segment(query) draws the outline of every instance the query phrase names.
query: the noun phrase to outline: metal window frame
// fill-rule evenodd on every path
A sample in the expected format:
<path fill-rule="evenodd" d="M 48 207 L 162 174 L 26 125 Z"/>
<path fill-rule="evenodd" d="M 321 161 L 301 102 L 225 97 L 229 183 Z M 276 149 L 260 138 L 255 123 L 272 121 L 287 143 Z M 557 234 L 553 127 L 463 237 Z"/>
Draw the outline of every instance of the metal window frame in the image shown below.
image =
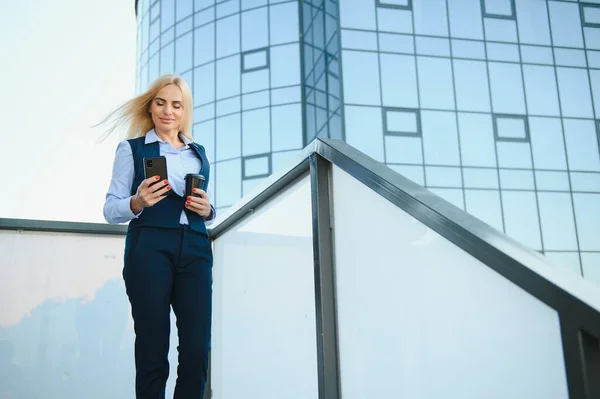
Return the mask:
<path fill-rule="evenodd" d="M 246 73 L 253 72 L 270 68 L 270 46 L 261 48 L 247 51 L 240 53 L 241 73 Z M 266 61 L 265 65 L 257 67 L 251 68 L 246 69 L 245 64 L 245 56 L 255 54 L 263 52 L 266 54 Z"/>
<path fill-rule="evenodd" d="M 422 137 L 422 129 L 421 114 L 420 109 L 416 108 L 410 108 L 388 107 L 382 107 L 382 124 L 384 131 L 384 135 L 389 136 L 412 137 Z M 393 131 L 389 129 L 387 121 L 387 116 L 388 112 L 411 113 L 415 115 L 416 121 L 416 125 L 417 131 L 415 132 Z"/>
<path fill-rule="evenodd" d="M 486 11 L 486 6 L 485 1 L 487 0 L 481 0 L 481 6 L 482 18 L 490 18 L 508 20 L 512 20 L 516 21 L 516 12 L 515 1 L 513 0 L 507 0 L 510 1 L 511 9 L 511 15 L 509 15 L 489 13 Z"/>
<path fill-rule="evenodd" d="M 580 15 L 582 26 L 582 27 L 599 28 L 600 28 L 600 23 L 593 23 L 589 22 L 589 23 L 585 21 L 585 8 L 596 8 L 600 9 L 600 4 L 589 3 L 581 2 L 580 4 L 579 2 L 580 10 Z"/>
<path fill-rule="evenodd" d="M 243 156 L 241 162 L 242 160 L 242 179 L 245 180 L 253 179 L 262 178 L 269 176 L 272 172 L 272 153 L 268 152 L 270 153 L 266 153 L 248 156 Z M 267 172 L 265 173 L 254 175 L 247 175 L 246 164 L 246 160 L 262 159 L 260 158 L 267 158 L 268 163 Z"/>
<path fill-rule="evenodd" d="M 493 125 L 494 135 L 495 141 L 500 142 L 509 142 L 530 143 L 530 131 L 528 122 L 528 118 L 526 115 L 508 114 L 499 114 L 496 113 L 492 114 L 493 120 Z M 525 132 L 525 138 L 509 137 L 504 137 L 500 136 L 498 126 L 498 119 L 505 119 L 522 120 Z"/>
<path fill-rule="evenodd" d="M 383 8 L 397 9 L 404 10 L 412 10 L 412 0 L 407 0 L 407 5 L 399 5 L 382 2 L 386 0 L 376 0 L 376 7 Z"/>

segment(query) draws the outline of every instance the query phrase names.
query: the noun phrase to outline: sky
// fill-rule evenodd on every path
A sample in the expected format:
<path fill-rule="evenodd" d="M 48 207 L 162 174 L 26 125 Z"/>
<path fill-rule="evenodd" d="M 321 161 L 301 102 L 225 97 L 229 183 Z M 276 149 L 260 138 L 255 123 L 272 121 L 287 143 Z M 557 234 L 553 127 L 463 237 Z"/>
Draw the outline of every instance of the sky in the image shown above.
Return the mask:
<path fill-rule="evenodd" d="M 102 207 L 110 179 L 114 151 L 124 132 L 117 132 L 101 143 L 97 143 L 103 132 L 102 127 L 91 128 L 110 112 L 135 94 L 135 70 L 136 28 L 134 0 L 112 0 L 92 1 L 70 0 L 0 0 L 0 74 L 3 78 L 0 100 L 0 134 L 3 150 L 0 159 L 0 165 L 4 178 L 0 199 L 0 218 L 12 218 L 90 222 L 104 222 Z"/>

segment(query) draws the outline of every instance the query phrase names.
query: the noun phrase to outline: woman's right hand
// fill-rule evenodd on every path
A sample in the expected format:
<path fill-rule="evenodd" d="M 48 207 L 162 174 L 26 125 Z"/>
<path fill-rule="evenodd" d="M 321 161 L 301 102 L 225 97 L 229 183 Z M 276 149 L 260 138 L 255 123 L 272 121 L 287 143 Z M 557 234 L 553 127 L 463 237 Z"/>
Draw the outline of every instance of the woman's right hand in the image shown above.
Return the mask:
<path fill-rule="evenodd" d="M 158 176 L 153 176 L 142 181 L 137 190 L 136 195 L 131 198 L 130 207 L 134 214 L 141 212 L 143 208 L 150 207 L 166 197 L 166 195 L 171 188 L 168 184 L 168 180 L 164 180 L 161 182 L 156 182 L 161 178 Z M 153 183 L 156 183 L 151 187 L 149 185 Z"/>

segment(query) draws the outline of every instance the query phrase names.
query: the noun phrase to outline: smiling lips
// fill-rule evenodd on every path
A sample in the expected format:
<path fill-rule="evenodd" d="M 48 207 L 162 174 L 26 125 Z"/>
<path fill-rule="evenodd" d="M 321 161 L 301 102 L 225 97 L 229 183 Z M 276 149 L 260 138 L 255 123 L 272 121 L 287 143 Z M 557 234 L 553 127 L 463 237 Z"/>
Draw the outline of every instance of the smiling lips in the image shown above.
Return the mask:
<path fill-rule="evenodd" d="M 162 122 L 166 123 L 170 123 L 174 121 L 174 119 L 159 118 Z"/>

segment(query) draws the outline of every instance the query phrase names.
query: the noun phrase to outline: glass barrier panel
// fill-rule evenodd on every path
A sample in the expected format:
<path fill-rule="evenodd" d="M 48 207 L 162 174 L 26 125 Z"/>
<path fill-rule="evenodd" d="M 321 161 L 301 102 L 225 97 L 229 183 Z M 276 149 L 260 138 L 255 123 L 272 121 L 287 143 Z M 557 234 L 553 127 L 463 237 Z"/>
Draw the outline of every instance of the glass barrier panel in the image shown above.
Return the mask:
<path fill-rule="evenodd" d="M 306 399 L 318 397 L 315 303 L 310 178 L 305 176 L 214 240 L 213 323 L 211 365 L 211 383 L 214 399 L 260 398 L 265 399 Z"/>
<path fill-rule="evenodd" d="M 124 236 L 69 233 L 0 231 L 0 397 L 61 399 L 66 398 L 134 398 L 134 339 L 132 319 L 122 277 Z M 170 357 L 172 363 L 177 357 L 174 349 Z M 171 396 L 174 379 L 170 378 Z"/>
<path fill-rule="evenodd" d="M 344 399 L 367 398 L 555 399 L 568 398 L 567 386 L 558 313 L 506 279 L 340 169 L 333 166 L 333 190 L 336 273 L 336 288 L 342 394 Z M 367 211 L 370 228 L 363 229 L 365 211 L 357 215 L 358 204 Z"/>

